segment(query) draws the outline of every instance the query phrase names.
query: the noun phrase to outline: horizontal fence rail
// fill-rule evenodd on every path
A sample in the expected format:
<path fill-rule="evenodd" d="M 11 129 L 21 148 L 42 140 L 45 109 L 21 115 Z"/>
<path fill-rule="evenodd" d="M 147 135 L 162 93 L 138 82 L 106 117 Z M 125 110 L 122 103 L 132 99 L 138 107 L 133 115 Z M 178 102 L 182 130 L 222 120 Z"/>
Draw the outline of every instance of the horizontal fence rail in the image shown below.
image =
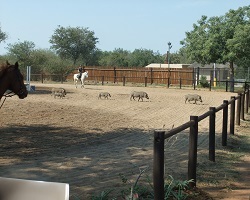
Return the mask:
<path fill-rule="evenodd" d="M 229 133 L 234 135 L 234 124 L 240 125 L 240 119 L 244 121 L 244 115 L 241 113 L 244 112 L 248 113 L 248 109 L 250 106 L 249 101 L 250 97 L 249 88 L 242 93 L 239 93 L 237 97 L 232 96 L 230 100 L 224 100 L 220 106 L 216 107 L 210 107 L 207 112 L 199 116 L 190 116 L 190 121 L 187 122 L 173 129 L 168 131 L 160 130 L 155 130 L 154 133 L 153 173 L 154 195 L 154 200 L 164 200 L 164 170 L 165 166 L 164 161 L 164 140 L 188 128 L 189 128 L 189 143 L 188 166 L 188 180 L 192 180 L 194 181 L 189 183 L 190 187 L 196 187 L 196 178 L 197 156 L 198 129 L 198 123 L 208 117 L 209 117 L 209 160 L 215 163 L 215 133 L 216 113 L 222 110 L 223 114 L 222 127 L 222 146 L 227 146 L 227 133 L 228 121 L 229 115 L 230 117 L 230 126 Z M 228 110 L 230 106 L 230 116 Z M 236 102 L 237 100 L 237 107 L 235 108 Z M 235 114 L 236 116 L 236 122 L 235 119 Z"/>

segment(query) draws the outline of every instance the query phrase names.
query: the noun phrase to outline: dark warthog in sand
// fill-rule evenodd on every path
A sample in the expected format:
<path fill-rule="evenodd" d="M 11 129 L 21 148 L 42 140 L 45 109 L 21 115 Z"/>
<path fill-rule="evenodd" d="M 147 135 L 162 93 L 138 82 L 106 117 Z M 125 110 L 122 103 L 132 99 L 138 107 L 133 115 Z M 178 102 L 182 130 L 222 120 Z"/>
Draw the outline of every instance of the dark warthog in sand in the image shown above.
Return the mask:
<path fill-rule="evenodd" d="M 110 93 L 106 92 L 103 92 L 99 93 L 98 99 L 101 99 L 101 97 L 105 97 L 103 98 L 108 99 L 108 97 L 111 97 Z"/>
<path fill-rule="evenodd" d="M 139 102 L 140 98 L 143 102 L 143 98 L 149 99 L 149 97 L 147 93 L 142 91 L 137 92 L 139 91 L 133 91 L 132 93 L 131 91 L 130 100 L 133 98 L 135 101 L 135 97 L 137 97 Z"/>

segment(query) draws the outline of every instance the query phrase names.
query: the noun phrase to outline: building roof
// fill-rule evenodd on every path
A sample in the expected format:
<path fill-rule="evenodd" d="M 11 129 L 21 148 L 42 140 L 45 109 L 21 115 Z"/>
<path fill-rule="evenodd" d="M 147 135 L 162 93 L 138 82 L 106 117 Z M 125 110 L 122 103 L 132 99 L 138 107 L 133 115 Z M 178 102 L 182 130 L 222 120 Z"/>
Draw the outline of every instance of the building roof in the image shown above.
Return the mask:
<path fill-rule="evenodd" d="M 152 63 L 144 67 L 147 68 L 169 68 L 167 67 L 172 68 L 187 68 L 187 67 L 191 65 L 189 64 L 168 64 L 170 65 L 166 64 L 156 63 Z"/>
<path fill-rule="evenodd" d="M 213 63 L 202 65 L 199 63 L 194 63 L 192 64 L 188 67 L 193 68 L 199 68 L 197 67 L 204 68 L 212 68 L 210 69 L 214 68 L 214 63 Z M 219 64 L 215 63 L 215 67 L 218 68 L 229 68 L 229 65 L 227 64 Z"/>

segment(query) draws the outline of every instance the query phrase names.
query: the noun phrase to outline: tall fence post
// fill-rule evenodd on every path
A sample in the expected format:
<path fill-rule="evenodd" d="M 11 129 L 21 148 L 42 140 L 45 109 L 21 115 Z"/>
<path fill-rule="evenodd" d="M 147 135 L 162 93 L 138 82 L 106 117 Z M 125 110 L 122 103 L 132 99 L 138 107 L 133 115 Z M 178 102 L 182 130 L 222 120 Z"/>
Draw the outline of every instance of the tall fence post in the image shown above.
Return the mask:
<path fill-rule="evenodd" d="M 238 97 L 237 103 L 236 118 L 236 124 L 239 125 L 240 125 L 240 120 L 241 106 L 241 97 L 242 97 L 241 93 L 239 93 L 237 99 Z"/>
<path fill-rule="evenodd" d="M 117 74 L 116 71 L 116 67 L 114 67 L 114 84 L 116 81 Z"/>
<path fill-rule="evenodd" d="M 188 169 L 188 180 L 193 180 L 193 182 L 190 182 L 189 185 L 192 188 L 196 186 L 196 176 L 197 158 L 197 151 L 198 133 L 198 116 L 190 116 L 190 120 L 195 122 L 194 123 L 191 127 L 190 125 L 189 142 L 189 152 Z"/>
<path fill-rule="evenodd" d="M 223 109 L 223 117 L 222 132 L 222 146 L 227 146 L 227 134 L 228 118 L 228 100 L 224 100 L 223 103 L 224 104 L 225 104 L 224 108 Z"/>
<path fill-rule="evenodd" d="M 164 200 L 164 139 L 165 131 L 156 131 L 158 130 L 154 131 L 154 146 L 153 165 L 153 175 L 154 193 L 154 200 Z"/>
<path fill-rule="evenodd" d="M 180 90 L 182 86 L 182 81 L 181 76 L 179 80 L 180 86 Z"/>
<path fill-rule="evenodd" d="M 212 112 L 209 117 L 209 160 L 215 162 L 215 122 L 216 112 L 216 108 L 214 107 L 210 107 L 210 111 Z"/>
<path fill-rule="evenodd" d="M 167 81 L 167 86 L 169 89 L 170 85 L 170 78 L 168 76 Z"/>
<path fill-rule="evenodd" d="M 228 92 L 228 80 L 226 80 L 226 92 Z"/>
<path fill-rule="evenodd" d="M 232 99 L 230 109 L 230 134 L 233 134 L 234 136 L 235 122 L 235 96 L 231 96 L 231 101 Z"/>
<path fill-rule="evenodd" d="M 199 84 L 200 80 L 199 82 L 200 71 L 200 67 L 197 67 L 197 85 L 199 85 Z"/>
<path fill-rule="evenodd" d="M 104 85 L 104 76 L 102 76 L 102 85 Z"/>
<path fill-rule="evenodd" d="M 250 107 L 250 87 L 249 85 L 248 94 L 248 99 L 249 99 L 248 103 L 248 107 Z"/>
<path fill-rule="evenodd" d="M 209 91 L 211 91 L 212 84 L 212 80 L 210 79 L 209 87 Z"/>
<path fill-rule="evenodd" d="M 125 76 L 123 76 L 123 86 L 125 86 Z"/>
<path fill-rule="evenodd" d="M 245 109 L 244 111 L 244 109 L 245 105 L 244 107 L 245 101 L 245 92 L 243 92 L 241 98 L 241 113 L 240 117 L 243 121 L 245 119 L 244 116 Z"/>
<path fill-rule="evenodd" d="M 61 75 L 61 84 L 63 84 L 63 79 L 64 75 L 62 73 Z"/>
<path fill-rule="evenodd" d="M 145 87 L 147 87 L 147 77 L 145 77 Z"/>
<path fill-rule="evenodd" d="M 150 73 L 151 85 L 153 84 L 153 70 L 154 69 L 150 68 Z"/>
<path fill-rule="evenodd" d="M 249 88 L 247 88 L 246 91 L 246 105 L 245 103 L 246 109 L 246 113 L 248 113 L 249 109 Z"/>
<path fill-rule="evenodd" d="M 43 83 L 44 78 L 43 77 L 43 72 L 41 75 L 41 82 Z"/>

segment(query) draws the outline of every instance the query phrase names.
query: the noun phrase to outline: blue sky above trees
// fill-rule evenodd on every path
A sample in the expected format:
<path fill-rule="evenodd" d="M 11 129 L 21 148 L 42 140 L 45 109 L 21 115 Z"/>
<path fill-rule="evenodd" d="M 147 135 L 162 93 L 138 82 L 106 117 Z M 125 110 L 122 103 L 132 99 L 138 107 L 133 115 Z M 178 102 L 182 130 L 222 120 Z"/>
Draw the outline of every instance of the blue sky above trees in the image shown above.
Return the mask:
<path fill-rule="evenodd" d="M 179 42 L 185 38 L 185 32 L 191 30 L 193 23 L 195 23 L 204 15 L 210 17 L 223 15 L 231 9 L 237 9 L 240 7 L 249 5 L 249 0 L 243 0 L 179 0 L 174 1 L 166 0 L 159 0 L 155 1 L 151 0 L 128 0 L 124 1 L 112 0 L 52 0 L 54 1 L 45 0 L 41 1 L 27 0 L 20 1 L 16 0 L 0 0 L 1 7 L 0 18 L 0 22 L 1 30 L 7 33 L 9 38 L 4 43 L 0 43 L 0 55 L 4 54 L 7 50 L 5 48 L 10 43 L 12 44 L 19 41 L 23 42 L 25 40 L 34 42 L 37 48 L 50 48 L 49 38 L 50 39 L 58 25 L 66 27 L 86 27 L 95 32 L 95 36 L 100 39 L 97 47 L 103 51 L 112 51 L 116 48 L 122 48 L 126 50 L 132 51 L 139 48 L 148 49 L 164 54 L 168 49 L 168 41 L 172 43 L 172 52 L 178 51 L 181 46 Z"/>

